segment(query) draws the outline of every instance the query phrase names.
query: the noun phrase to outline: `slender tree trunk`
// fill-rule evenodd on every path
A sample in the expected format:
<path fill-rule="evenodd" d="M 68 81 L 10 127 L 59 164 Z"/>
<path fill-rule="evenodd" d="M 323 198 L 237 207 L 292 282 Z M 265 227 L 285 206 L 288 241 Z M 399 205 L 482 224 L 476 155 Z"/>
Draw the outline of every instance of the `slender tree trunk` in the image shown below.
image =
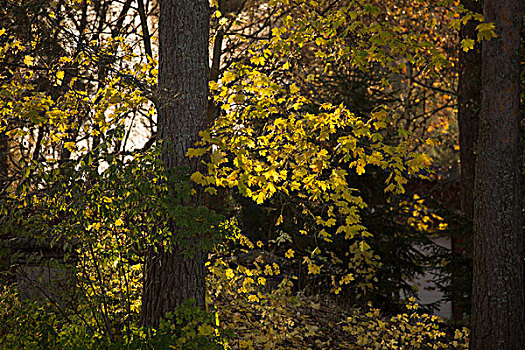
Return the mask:
<path fill-rule="evenodd" d="M 167 169 L 184 166 L 193 171 L 198 169 L 200 162 L 196 159 L 190 159 L 185 156 L 187 151 L 199 137 L 198 133 L 206 127 L 208 88 L 209 0 L 160 0 L 159 32 L 159 96 L 158 115 L 158 134 L 162 144 L 162 161 Z M 161 318 L 188 299 L 194 299 L 197 306 L 205 306 L 205 267 L 206 255 L 198 246 L 198 237 L 195 237 L 196 252 L 190 257 L 184 256 L 180 247 L 174 246 L 172 252 L 160 249 L 156 253 L 151 250 L 146 263 L 142 310 L 142 324 L 149 326 L 157 326 Z M 203 200 L 201 195 L 195 195 L 187 205 L 196 205 Z M 170 229 L 177 231 L 177 225 L 172 221 Z"/>
<path fill-rule="evenodd" d="M 219 77 L 220 71 L 220 66 L 222 51 L 222 46 L 224 38 L 224 30 L 221 28 L 219 28 L 215 36 L 213 46 L 211 67 L 209 75 L 209 81 L 217 82 Z M 211 97 L 208 101 L 208 117 L 207 124 L 211 126 L 217 116 L 218 111 L 218 107 L 215 103 Z M 218 10 L 223 14 L 224 8 L 224 0 L 217 0 Z"/>
<path fill-rule="evenodd" d="M 460 156 L 461 174 L 460 173 L 461 203 L 462 210 L 469 224 L 468 229 L 462 237 L 453 237 L 453 250 L 471 257 L 472 225 L 474 206 L 474 188 L 476 153 L 476 142 L 478 135 L 478 123 L 481 104 L 481 43 L 476 42 L 474 48 L 466 52 L 461 49 L 459 55 L 458 111 Z M 453 272 L 452 281 L 452 292 L 453 314 L 454 320 L 459 321 L 463 318 L 464 311 L 459 300 L 463 298 L 463 289 L 461 285 L 462 278 L 457 272 Z M 467 39 L 476 40 L 477 34 L 476 30 L 477 22 L 472 20 L 462 26 L 460 33 L 460 40 Z M 482 14 L 483 0 L 462 0 L 461 4 L 468 10 Z"/>
<path fill-rule="evenodd" d="M 137 7 L 139 14 L 141 27 L 142 29 L 143 42 L 146 55 L 151 58 L 153 55 L 151 45 L 151 36 L 149 31 L 147 15 L 144 0 L 138 0 L 137 3 Z"/>
<path fill-rule="evenodd" d="M 8 175 L 8 138 L 5 132 L 0 132 L 0 193 L 3 188 L 4 182 L 6 179 Z"/>
<path fill-rule="evenodd" d="M 461 200 L 462 210 L 468 220 L 473 220 L 474 204 L 473 194 L 474 190 L 475 168 L 476 154 L 475 150 L 478 133 L 478 122 L 481 105 L 481 62 L 482 58 L 481 51 L 481 43 L 476 43 L 473 49 L 466 52 L 461 50 L 459 56 L 460 66 L 458 90 L 458 114 L 461 172 L 460 182 L 461 184 Z M 476 27 L 477 23 L 474 21 L 470 21 L 462 27 L 460 34 L 460 39 L 476 39 Z M 461 3 L 469 10 L 482 14 L 482 0 L 463 0 Z"/>
<path fill-rule="evenodd" d="M 497 37 L 484 42 L 482 50 L 482 100 L 477 147 L 474 218 L 474 266 L 471 326 L 472 330 L 471 349 L 511 349 L 522 350 L 525 343 L 525 332 L 522 235 L 522 203 L 520 171 L 520 148 L 519 131 L 520 127 L 519 92 L 520 88 L 519 53 L 519 45 L 523 8 L 522 0 L 484 0 L 484 16 L 486 21 L 494 23 Z"/>

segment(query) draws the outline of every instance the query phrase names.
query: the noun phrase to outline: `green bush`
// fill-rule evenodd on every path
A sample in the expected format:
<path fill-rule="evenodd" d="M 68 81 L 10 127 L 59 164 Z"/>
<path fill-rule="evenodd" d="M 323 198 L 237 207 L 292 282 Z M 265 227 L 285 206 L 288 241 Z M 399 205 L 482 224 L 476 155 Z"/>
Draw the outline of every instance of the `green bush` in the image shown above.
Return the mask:
<path fill-rule="evenodd" d="M 133 324 L 122 334 L 114 334 L 110 337 L 91 325 L 97 322 L 87 312 L 83 315 L 66 315 L 53 305 L 44 303 L 40 301 L 20 301 L 19 296 L 13 288 L 4 287 L 1 293 L 0 306 L 0 349 L 103 349 L 107 350 L 128 349 L 171 349 L 192 350 L 204 349 L 217 350 L 226 348 L 226 335 L 231 334 L 219 328 L 216 314 L 204 311 L 194 306 L 189 302 L 166 316 L 157 329 L 147 329 Z"/>

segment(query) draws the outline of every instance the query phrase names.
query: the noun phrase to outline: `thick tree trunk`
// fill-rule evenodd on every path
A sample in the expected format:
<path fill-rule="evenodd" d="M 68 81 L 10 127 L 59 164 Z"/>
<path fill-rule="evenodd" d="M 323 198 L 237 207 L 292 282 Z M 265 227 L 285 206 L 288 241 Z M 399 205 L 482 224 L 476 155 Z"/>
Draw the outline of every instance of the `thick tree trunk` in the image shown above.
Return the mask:
<path fill-rule="evenodd" d="M 162 161 L 167 169 L 184 166 L 191 171 L 198 170 L 199 160 L 186 158 L 186 152 L 199 138 L 198 133 L 206 127 L 208 88 L 209 0 L 160 0 L 159 32 L 159 83 L 158 134 L 162 144 Z M 204 306 L 205 294 L 205 253 L 199 249 L 198 237 L 194 237 L 196 252 L 190 257 L 186 257 L 182 254 L 181 247 L 174 246 L 171 253 L 161 249 L 156 253 L 151 251 L 146 263 L 142 310 L 142 325 L 157 326 L 161 318 L 188 299 L 194 299 L 197 306 Z M 202 196 L 198 195 L 185 205 L 196 205 L 201 201 Z M 173 221 L 171 229 L 177 231 L 177 225 Z"/>
<path fill-rule="evenodd" d="M 478 123 L 481 104 L 481 43 L 476 42 L 474 48 L 466 52 L 461 49 L 459 55 L 458 109 L 460 157 L 461 172 L 460 176 L 461 198 L 461 204 L 462 210 L 469 224 L 466 232 L 460 237 L 452 237 L 453 250 L 471 257 L 472 225 L 474 206 L 474 189 L 476 150 L 476 142 L 478 135 Z M 464 289 L 461 284 L 465 276 L 459 276 L 459 272 L 452 272 L 452 299 L 454 320 L 458 321 L 462 320 L 465 311 L 461 305 Z M 477 22 L 472 20 L 462 26 L 460 33 L 460 40 L 467 39 L 476 40 L 477 34 L 476 30 Z M 462 0 L 461 4 L 468 10 L 482 14 L 483 0 Z"/>
<path fill-rule="evenodd" d="M 471 326 L 472 330 L 471 349 L 511 349 L 522 350 L 525 343 L 525 332 L 522 236 L 522 206 L 520 168 L 520 144 L 519 137 L 520 121 L 519 98 L 520 75 L 519 68 L 519 45 L 523 6 L 522 0 L 484 0 L 484 16 L 486 21 L 494 23 L 497 37 L 484 42 L 482 50 L 482 100 L 477 147 L 474 218 L 474 266 Z"/>

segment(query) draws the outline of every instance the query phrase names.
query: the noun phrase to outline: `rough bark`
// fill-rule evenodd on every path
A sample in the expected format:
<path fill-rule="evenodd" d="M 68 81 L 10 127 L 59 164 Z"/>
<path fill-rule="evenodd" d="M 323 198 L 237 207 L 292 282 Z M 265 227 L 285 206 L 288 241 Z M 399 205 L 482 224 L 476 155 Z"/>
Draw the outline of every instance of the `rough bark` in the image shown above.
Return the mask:
<path fill-rule="evenodd" d="M 523 349 L 525 342 L 525 332 L 522 236 L 522 200 L 521 193 L 519 123 L 520 119 L 519 100 L 519 45 L 523 8 L 522 0 L 484 0 L 484 16 L 486 21 L 494 23 L 497 37 L 483 43 L 482 54 L 482 100 L 477 147 L 474 218 L 474 268 L 471 319 L 471 349 Z"/>
<path fill-rule="evenodd" d="M 199 137 L 198 133 L 205 128 L 207 116 L 208 80 L 209 8 L 208 0 L 160 0 L 159 32 L 159 90 L 158 117 L 158 134 L 162 144 L 162 161 L 167 169 L 183 166 L 188 167 L 191 171 L 199 168 L 199 160 L 185 157 L 187 151 Z M 194 299 L 197 306 L 204 306 L 205 294 L 205 253 L 198 248 L 198 237 L 195 237 L 196 252 L 190 257 L 186 257 L 182 254 L 181 247 L 174 246 L 172 252 L 160 249 L 157 253 L 150 251 L 146 264 L 142 311 L 142 324 L 149 326 L 157 326 L 161 318 L 188 299 Z M 197 205 L 203 196 L 194 196 L 188 205 Z M 171 229 L 177 231 L 176 223 L 172 222 Z"/>

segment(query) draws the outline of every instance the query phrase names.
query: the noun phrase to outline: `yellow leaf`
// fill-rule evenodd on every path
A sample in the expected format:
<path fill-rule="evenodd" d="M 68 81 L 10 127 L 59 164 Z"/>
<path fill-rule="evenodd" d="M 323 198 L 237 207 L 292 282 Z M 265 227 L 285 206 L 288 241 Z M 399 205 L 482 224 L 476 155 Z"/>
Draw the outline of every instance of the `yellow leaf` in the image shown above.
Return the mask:
<path fill-rule="evenodd" d="M 34 58 L 28 55 L 26 55 L 24 59 L 24 64 L 27 66 L 32 66 L 34 61 Z"/>
<path fill-rule="evenodd" d="M 281 224 L 283 222 L 283 218 L 282 213 L 278 218 L 275 225 L 277 226 Z"/>
<path fill-rule="evenodd" d="M 205 192 L 211 194 L 209 195 L 214 195 L 218 192 L 217 191 L 215 188 L 209 187 L 204 190 Z"/>
<path fill-rule="evenodd" d="M 186 154 L 186 156 L 190 157 L 198 157 L 203 155 L 206 151 L 205 149 L 200 148 L 194 149 L 196 148 L 189 148 Z"/>
<path fill-rule="evenodd" d="M 371 248 L 370 247 L 365 241 L 361 241 L 360 243 L 359 241 L 359 247 L 362 253 L 363 252 L 367 250 Z"/>
<path fill-rule="evenodd" d="M 64 76 L 64 71 L 58 71 L 56 74 L 57 81 L 56 82 L 57 85 L 62 85 L 63 80 Z"/>
<path fill-rule="evenodd" d="M 475 41 L 472 39 L 466 39 L 468 38 L 461 40 L 461 46 L 463 50 L 464 51 L 466 52 L 472 49 L 473 49 Z"/>
<path fill-rule="evenodd" d="M 120 218 L 115 221 L 115 226 L 122 226 L 124 223 Z"/>
<path fill-rule="evenodd" d="M 217 82 L 213 81 L 210 81 L 209 84 L 209 89 L 212 91 L 218 90 L 219 86 L 218 86 Z"/>
<path fill-rule="evenodd" d="M 227 83 L 233 81 L 235 78 L 235 74 L 233 72 L 229 71 L 227 71 L 223 76 L 221 80 L 222 80 L 223 83 Z"/>
<path fill-rule="evenodd" d="M 65 142 L 64 147 L 65 148 L 72 152 L 76 150 L 76 146 L 75 142 Z"/>
<path fill-rule="evenodd" d="M 234 277 L 234 273 L 232 269 L 230 268 L 228 268 L 225 273 L 226 277 L 230 278 L 230 279 Z"/>
<path fill-rule="evenodd" d="M 364 165 L 361 163 L 359 161 L 356 167 L 356 171 L 358 175 L 361 175 L 365 173 Z"/>
<path fill-rule="evenodd" d="M 313 263 L 310 263 L 308 266 L 308 274 L 319 274 L 320 272 L 321 267 Z"/>
<path fill-rule="evenodd" d="M 260 204 L 264 202 L 266 195 L 265 193 L 261 191 L 261 192 L 258 193 L 255 198 L 257 204 Z"/>
<path fill-rule="evenodd" d="M 492 38 L 497 36 L 495 32 L 495 27 L 494 23 L 481 23 L 475 28 L 478 32 L 477 37 L 478 41 L 486 40 L 490 40 Z"/>
<path fill-rule="evenodd" d="M 265 61 L 264 57 L 261 56 L 257 57 L 258 56 L 250 58 L 250 60 L 253 64 L 258 65 L 262 65 L 266 62 Z"/>
<path fill-rule="evenodd" d="M 205 184 L 205 181 L 203 175 L 199 172 L 197 171 L 190 176 L 190 180 L 196 183 L 201 184 Z"/>

